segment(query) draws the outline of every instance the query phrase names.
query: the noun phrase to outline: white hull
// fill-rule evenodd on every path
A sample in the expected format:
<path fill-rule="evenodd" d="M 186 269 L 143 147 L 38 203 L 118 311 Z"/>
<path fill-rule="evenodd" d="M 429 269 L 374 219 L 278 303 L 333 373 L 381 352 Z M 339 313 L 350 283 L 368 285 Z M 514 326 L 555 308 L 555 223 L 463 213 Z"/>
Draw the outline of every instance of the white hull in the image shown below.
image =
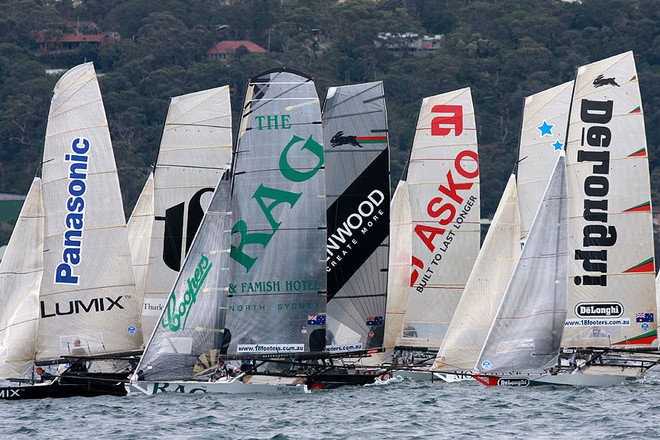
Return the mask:
<path fill-rule="evenodd" d="M 593 387 L 623 385 L 634 383 L 643 377 L 639 368 L 624 368 L 617 366 L 593 366 L 580 370 L 571 373 L 553 374 L 544 374 L 539 378 L 534 380 L 534 385 L 541 385 L 545 384 Z"/>
<path fill-rule="evenodd" d="M 402 377 L 402 378 L 417 381 L 443 382 L 450 383 L 461 382 L 470 380 L 474 380 L 470 374 L 456 373 L 435 372 L 428 369 L 403 369 L 399 370 L 392 370 L 391 374 L 394 377 Z"/>
<path fill-rule="evenodd" d="M 197 394 L 217 393 L 236 394 L 302 394 L 310 392 L 305 384 L 299 382 L 300 378 L 284 378 L 269 376 L 245 376 L 242 381 L 237 378 L 212 382 L 204 382 L 191 380 L 169 381 L 137 381 L 126 385 L 127 394 L 142 394 L 151 395 L 163 393 Z"/>

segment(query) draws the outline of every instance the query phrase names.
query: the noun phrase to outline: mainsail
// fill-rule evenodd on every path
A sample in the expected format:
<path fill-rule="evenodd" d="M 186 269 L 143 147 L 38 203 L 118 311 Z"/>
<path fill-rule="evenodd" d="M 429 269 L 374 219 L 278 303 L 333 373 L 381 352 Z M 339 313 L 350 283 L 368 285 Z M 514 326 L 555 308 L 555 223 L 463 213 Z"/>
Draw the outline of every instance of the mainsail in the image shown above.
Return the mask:
<path fill-rule="evenodd" d="M 257 357 L 264 354 L 304 355 L 325 350 L 326 290 L 326 241 L 325 175 L 320 106 L 313 79 L 291 70 L 279 69 L 265 72 L 252 79 L 248 86 L 235 155 L 232 198 L 233 223 L 228 285 L 229 295 L 225 335 L 228 353 L 244 357 Z"/>
<path fill-rule="evenodd" d="M 564 149 L 573 85 L 571 81 L 527 97 L 524 106 L 519 153 L 519 161 L 517 169 L 518 201 L 520 209 L 521 229 L 521 242 L 525 241 L 560 151 Z"/>
<path fill-rule="evenodd" d="M 442 344 L 439 349 L 432 369 L 443 371 L 472 371 L 478 359 L 521 252 L 519 243 L 521 226 L 516 185 L 516 176 L 512 174 L 506 186 L 471 274 Z"/>
<path fill-rule="evenodd" d="M 565 158 L 563 151 L 558 158 L 541 203 L 533 222 L 530 232 L 494 320 L 476 366 L 479 371 L 491 373 L 506 373 L 530 371 L 542 371 L 543 367 L 557 357 L 566 313 L 566 294 L 568 255 L 568 203 Z"/>
<path fill-rule="evenodd" d="M 445 334 L 477 256 L 480 242 L 479 201 L 479 175 L 475 119 L 470 89 L 464 89 L 425 98 L 422 103 L 409 163 L 407 178 L 408 190 L 411 203 L 412 227 L 412 252 L 410 290 L 403 323 L 404 327 L 399 330 L 398 346 L 426 347 L 439 347 Z"/>
<path fill-rule="evenodd" d="M 229 87 L 224 86 L 172 98 L 166 120 L 157 160 L 153 173 L 153 191 L 149 194 L 147 181 L 142 197 L 152 196 L 153 212 L 152 227 L 148 234 L 139 239 L 142 246 L 148 246 L 149 257 L 143 289 L 137 292 L 145 297 L 142 312 L 142 325 L 146 339 L 154 328 L 167 298 L 211 198 L 212 191 L 216 186 L 223 171 L 230 166 L 232 141 Z M 139 278 L 136 284 L 142 284 Z"/>
<path fill-rule="evenodd" d="M 40 178 L 35 178 L 28 193 L 3 257 L 0 263 L 0 378 L 17 377 L 27 377 L 31 369 L 34 358 L 37 327 L 39 292 L 43 266 L 43 230 L 44 220 Z"/>
<path fill-rule="evenodd" d="M 324 137 L 327 195 L 327 274 L 328 282 L 327 327 L 327 350 L 331 352 L 357 351 L 382 347 L 385 321 L 390 209 L 389 153 L 387 133 L 387 116 L 382 82 L 369 83 L 329 88 L 322 112 Z"/>
<path fill-rule="evenodd" d="M 653 236 L 649 168 L 640 92 L 632 51 L 581 67 L 577 71 L 568 132 L 567 153 L 571 233 L 568 289 L 568 311 L 562 347 L 608 347 L 612 345 L 648 345 L 656 339 L 657 314 L 656 310 Z"/>
<path fill-rule="evenodd" d="M 71 354 L 103 354 L 138 349 L 142 344 L 140 321 L 141 302 L 136 294 L 119 183 L 105 113 L 95 72 L 91 62 L 72 68 L 61 77 L 55 87 L 47 125 L 42 168 L 42 189 L 44 213 L 44 266 L 39 299 L 39 318 L 36 360 L 48 360 Z"/>

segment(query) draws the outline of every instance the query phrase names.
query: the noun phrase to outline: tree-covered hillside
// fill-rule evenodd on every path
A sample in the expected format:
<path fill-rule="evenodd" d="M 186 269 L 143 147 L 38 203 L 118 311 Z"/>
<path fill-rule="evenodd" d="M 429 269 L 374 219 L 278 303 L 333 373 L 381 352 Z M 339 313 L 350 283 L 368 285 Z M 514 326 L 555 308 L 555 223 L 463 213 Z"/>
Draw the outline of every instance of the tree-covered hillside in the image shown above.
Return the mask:
<path fill-rule="evenodd" d="M 579 2 L 552 0 L 351 0 L 342 2 L 326 0 L 214 0 L 91 0 L 73 1 L 1 0 L 0 29 L 0 191 L 24 195 L 39 166 L 49 102 L 57 76 L 44 74 L 46 69 L 66 69 L 85 61 L 94 61 L 99 75 L 127 212 L 133 207 L 155 156 L 170 97 L 225 84 L 230 84 L 236 122 L 247 80 L 264 69 L 282 66 L 298 69 L 315 77 L 320 97 L 329 86 L 376 80 L 384 80 L 390 121 L 393 178 L 396 182 L 404 167 L 422 97 L 471 86 L 478 122 L 482 187 L 482 217 L 492 216 L 516 155 L 524 97 L 572 79 L 577 66 L 630 50 L 635 53 L 643 98 L 653 182 L 653 203 L 660 203 L 660 131 L 653 122 L 660 119 L 660 0 L 583 0 Z M 104 32 L 119 32 L 121 41 L 98 48 L 86 44 L 78 50 L 39 53 L 34 37 L 38 31 L 51 36 L 66 34 L 73 25 L 92 21 Z M 426 53 L 390 50 L 374 45 L 379 32 L 443 35 L 439 50 Z M 207 59 L 206 52 L 221 40 L 248 39 L 270 50 L 268 54 L 254 54 L 242 49 L 230 63 Z M 7 241 L 12 225 L 0 224 L 0 244 Z"/>

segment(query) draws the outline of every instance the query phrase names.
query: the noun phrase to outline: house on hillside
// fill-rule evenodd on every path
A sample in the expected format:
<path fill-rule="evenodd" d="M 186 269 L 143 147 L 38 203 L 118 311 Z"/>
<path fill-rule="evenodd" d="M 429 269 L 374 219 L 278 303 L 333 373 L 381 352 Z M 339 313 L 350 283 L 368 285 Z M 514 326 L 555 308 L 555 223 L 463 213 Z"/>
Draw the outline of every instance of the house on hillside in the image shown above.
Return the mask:
<path fill-rule="evenodd" d="M 413 52 L 420 55 L 436 51 L 441 47 L 443 37 L 442 33 L 430 36 L 426 35 L 420 35 L 416 33 L 396 33 L 382 32 L 377 35 L 378 39 L 374 41 L 375 47 L 383 47 L 388 50 L 402 52 Z"/>
<path fill-rule="evenodd" d="M 209 60 L 220 60 L 224 61 L 229 60 L 233 57 L 236 51 L 241 47 L 252 53 L 266 53 L 267 50 L 253 42 L 246 40 L 237 40 L 233 41 L 224 41 L 220 42 L 206 52 Z"/>
<path fill-rule="evenodd" d="M 107 44 L 116 42 L 120 40 L 120 35 L 115 32 L 111 32 L 101 33 L 95 22 L 85 22 L 78 21 L 68 23 L 68 27 L 71 32 L 58 35 L 51 35 L 43 31 L 33 33 L 32 35 L 38 48 L 38 53 L 45 53 L 57 51 L 68 51 L 77 50 L 86 44 L 99 47 Z"/>

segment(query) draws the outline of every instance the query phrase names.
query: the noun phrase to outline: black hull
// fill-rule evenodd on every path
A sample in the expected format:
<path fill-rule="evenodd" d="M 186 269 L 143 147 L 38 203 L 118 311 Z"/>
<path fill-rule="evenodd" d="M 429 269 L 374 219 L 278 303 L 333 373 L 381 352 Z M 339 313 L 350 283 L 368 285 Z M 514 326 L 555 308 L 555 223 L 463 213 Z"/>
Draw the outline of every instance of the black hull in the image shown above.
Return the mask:
<path fill-rule="evenodd" d="M 376 375 L 339 373 L 327 372 L 329 373 L 321 373 L 310 376 L 307 380 L 308 389 L 332 389 L 344 386 L 360 386 L 374 383 L 377 377 Z"/>
<path fill-rule="evenodd" d="M 12 386 L 0 387 L 0 400 L 18 400 L 51 398 L 82 397 L 93 397 L 105 395 L 126 396 L 126 391 L 124 385 L 126 378 L 125 374 L 113 374 L 95 373 L 93 374 L 69 374 L 61 376 L 59 379 L 51 383 L 35 384 L 27 384 Z"/>

